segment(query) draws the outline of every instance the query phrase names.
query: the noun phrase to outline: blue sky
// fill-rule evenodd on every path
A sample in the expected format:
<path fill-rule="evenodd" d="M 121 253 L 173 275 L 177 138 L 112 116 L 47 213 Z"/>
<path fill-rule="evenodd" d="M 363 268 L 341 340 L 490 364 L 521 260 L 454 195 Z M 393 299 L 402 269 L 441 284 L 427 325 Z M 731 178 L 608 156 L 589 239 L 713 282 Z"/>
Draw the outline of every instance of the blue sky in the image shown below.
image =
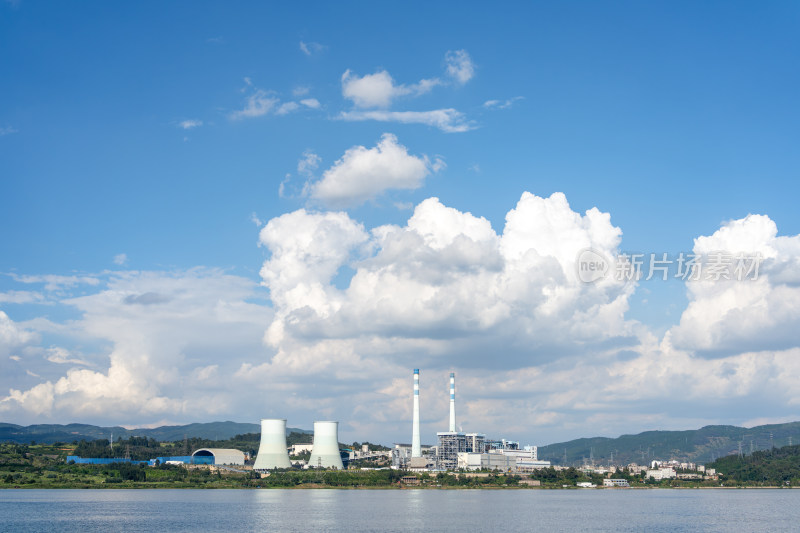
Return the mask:
<path fill-rule="evenodd" d="M 215 3 L 68 4 L 22 0 L 0 4 L 0 248 L 0 310 L 4 311 L 0 419 L 24 423 L 51 421 L 138 424 L 285 415 L 292 425 L 308 427 L 315 418 L 338 416 L 345 435 L 372 440 L 404 439 L 410 369 L 420 366 L 436 376 L 456 370 L 468 428 L 544 444 L 561 438 L 658 428 L 796 418 L 800 390 L 781 379 L 796 363 L 796 273 L 798 142 L 798 5 L 791 2 L 608 2 L 431 5 Z M 694 240 L 702 236 L 742 251 L 766 250 L 765 276 L 756 284 L 692 289 L 681 280 L 649 281 L 592 292 L 568 281 L 568 243 L 584 242 L 607 252 L 677 253 L 705 249 Z M 564 271 L 554 275 L 544 259 L 513 271 L 510 238 L 501 243 L 508 212 L 516 208 L 523 226 L 539 230 L 523 248 L 559 260 Z M 607 391 L 608 382 L 683 384 L 689 371 L 714 376 L 683 402 L 673 402 L 673 389 Z M 593 394 L 539 394 L 513 381 L 524 376 Z M 473 289 L 483 310 L 459 316 L 448 306 Z M 531 278 L 551 281 L 510 296 L 501 291 Z M 610 218 L 592 230 L 585 212 L 595 207 Z M 217 410 L 196 407 L 206 393 L 216 398 Z M 456 234 L 478 247 L 455 250 Z M 440 416 L 429 412 L 429 432 L 437 431 Z M 130 407 L 130 397 L 147 398 L 146 407 Z M 199 327 L 211 338 L 193 342 Z M 539 200 L 519 203 L 526 190 Z M 106 404 L 120 415 L 87 404 Z M 745 351 L 727 345 L 733 337 Z M 252 406 L 263 401 L 272 413 Z"/>

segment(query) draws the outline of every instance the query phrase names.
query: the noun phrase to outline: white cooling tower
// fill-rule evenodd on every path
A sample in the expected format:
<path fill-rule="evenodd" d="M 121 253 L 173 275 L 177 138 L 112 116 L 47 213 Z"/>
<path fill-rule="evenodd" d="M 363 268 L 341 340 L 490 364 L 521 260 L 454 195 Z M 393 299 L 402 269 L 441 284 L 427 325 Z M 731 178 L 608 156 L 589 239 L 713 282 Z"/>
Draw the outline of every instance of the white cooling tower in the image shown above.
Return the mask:
<path fill-rule="evenodd" d="M 449 432 L 456 432 L 456 425 L 455 402 L 455 382 L 454 373 L 450 373 L 450 411 L 449 428 Z"/>
<path fill-rule="evenodd" d="M 343 469 L 343 464 L 339 450 L 338 439 L 338 422 L 334 421 L 314 421 L 314 432 L 312 452 L 308 462 L 308 468 L 326 468 Z"/>
<path fill-rule="evenodd" d="M 254 465 L 254 470 L 269 470 L 275 468 L 290 468 L 291 464 L 287 450 L 286 437 L 286 419 L 261 419 L 261 437 L 259 449 Z"/>
<path fill-rule="evenodd" d="M 419 404 L 419 369 L 414 369 L 413 410 L 412 435 L 412 457 L 421 457 L 420 425 Z"/>

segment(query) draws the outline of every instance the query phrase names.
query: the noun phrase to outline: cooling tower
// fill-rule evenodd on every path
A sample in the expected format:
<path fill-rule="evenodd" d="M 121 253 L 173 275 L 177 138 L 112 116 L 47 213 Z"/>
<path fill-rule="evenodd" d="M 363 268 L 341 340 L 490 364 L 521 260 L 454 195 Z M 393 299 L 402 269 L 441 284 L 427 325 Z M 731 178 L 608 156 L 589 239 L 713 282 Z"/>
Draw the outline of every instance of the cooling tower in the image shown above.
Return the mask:
<path fill-rule="evenodd" d="M 450 408 L 449 431 L 452 432 L 456 432 L 456 426 L 455 403 L 455 382 L 454 373 L 450 373 Z"/>
<path fill-rule="evenodd" d="M 339 450 L 338 437 L 338 422 L 334 421 L 314 421 L 314 432 L 312 452 L 308 462 L 308 468 L 328 468 L 343 469 L 343 464 Z"/>
<path fill-rule="evenodd" d="M 421 457 L 420 425 L 419 408 L 419 369 L 414 369 L 413 410 L 412 441 L 412 457 Z"/>
<path fill-rule="evenodd" d="M 267 470 L 275 468 L 290 468 L 291 466 L 286 443 L 286 419 L 261 419 L 261 438 L 258 453 L 253 468 L 256 470 Z"/>

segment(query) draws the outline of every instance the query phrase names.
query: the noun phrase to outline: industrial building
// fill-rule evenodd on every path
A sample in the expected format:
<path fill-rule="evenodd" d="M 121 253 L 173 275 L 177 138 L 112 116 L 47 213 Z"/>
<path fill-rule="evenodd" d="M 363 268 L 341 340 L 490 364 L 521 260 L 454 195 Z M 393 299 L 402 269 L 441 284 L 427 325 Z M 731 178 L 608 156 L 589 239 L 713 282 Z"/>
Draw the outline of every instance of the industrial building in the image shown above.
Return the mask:
<path fill-rule="evenodd" d="M 196 459 L 209 457 L 213 458 L 213 462 L 209 464 L 220 465 L 245 465 L 245 455 L 242 451 L 234 449 L 203 448 L 198 450 L 197 450 L 192 454 L 193 462 L 194 463 Z"/>
<path fill-rule="evenodd" d="M 306 452 L 310 453 L 313 448 L 313 443 L 297 443 L 290 446 L 289 453 L 292 456 L 296 456 Z"/>
<path fill-rule="evenodd" d="M 473 470 L 485 469 L 507 471 L 516 470 L 516 457 L 493 453 L 479 453 L 459 452 L 457 456 L 456 464 L 455 468 Z"/>
<path fill-rule="evenodd" d="M 409 466 L 412 458 L 412 445 L 404 443 L 395 443 L 391 451 L 391 466 L 395 469 L 401 469 Z M 435 457 L 435 447 L 428 445 L 420 445 L 421 457 L 414 459 L 423 459 L 427 462 L 427 458 L 432 456 Z"/>
<path fill-rule="evenodd" d="M 441 469 L 451 470 L 458 468 L 458 454 L 466 452 L 466 437 L 464 433 L 454 432 L 439 432 L 437 435 L 439 443 L 437 449 L 437 466 Z"/>
<path fill-rule="evenodd" d="M 477 433 L 466 433 L 465 436 L 466 442 L 465 451 L 473 453 L 484 453 L 486 450 L 486 446 L 485 442 L 486 440 L 485 435 Z"/>
<path fill-rule="evenodd" d="M 106 465 L 115 463 L 144 464 L 151 466 L 166 464 L 220 465 L 244 465 L 246 457 L 244 453 L 239 450 L 231 449 L 204 448 L 196 451 L 190 456 L 163 456 L 154 458 L 147 460 L 132 460 L 128 458 L 83 458 L 79 456 L 69 455 L 66 459 L 67 463 L 72 462 L 76 464 L 83 464 Z"/>

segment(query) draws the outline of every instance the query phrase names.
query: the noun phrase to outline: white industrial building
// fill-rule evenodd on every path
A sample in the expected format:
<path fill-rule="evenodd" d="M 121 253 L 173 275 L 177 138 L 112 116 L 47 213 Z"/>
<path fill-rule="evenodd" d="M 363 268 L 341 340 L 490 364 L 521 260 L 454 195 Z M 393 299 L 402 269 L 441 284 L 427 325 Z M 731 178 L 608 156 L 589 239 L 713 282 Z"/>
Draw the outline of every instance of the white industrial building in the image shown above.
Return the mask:
<path fill-rule="evenodd" d="M 659 481 L 663 479 L 671 479 L 676 477 L 676 472 L 671 468 L 661 468 L 657 469 L 653 469 L 647 470 L 645 477 L 651 478 L 654 480 Z"/>
<path fill-rule="evenodd" d="M 299 455 L 306 452 L 311 452 L 313 448 L 313 443 L 299 443 L 291 445 L 289 454 L 294 456 Z"/>
<path fill-rule="evenodd" d="M 461 452 L 457 454 L 457 469 L 478 470 L 483 469 L 507 471 L 516 469 L 516 458 L 501 454 L 479 453 Z"/>
<path fill-rule="evenodd" d="M 192 454 L 192 457 L 213 457 L 213 464 L 218 465 L 245 465 L 245 455 L 242 451 L 233 449 L 203 448 L 196 451 Z"/>
<path fill-rule="evenodd" d="M 502 454 L 514 457 L 519 460 L 532 461 L 538 461 L 538 447 L 534 446 L 527 446 L 523 449 L 498 449 L 490 450 L 490 453 Z"/>
<path fill-rule="evenodd" d="M 518 458 L 516 463 L 517 471 L 522 472 L 529 472 L 540 469 L 545 468 L 549 468 L 551 465 L 550 461 L 528 460 Z"/>
<path fill-rule="evenodd" d="M 477 453 L 463 452 L 457 454 L 457 468 L 471 470 L 487 469 L 492 470 L 523 472 L 527 472 L 552 466 L 549 461 L 540 461 L 511 454 L 501 453 Z"/>

